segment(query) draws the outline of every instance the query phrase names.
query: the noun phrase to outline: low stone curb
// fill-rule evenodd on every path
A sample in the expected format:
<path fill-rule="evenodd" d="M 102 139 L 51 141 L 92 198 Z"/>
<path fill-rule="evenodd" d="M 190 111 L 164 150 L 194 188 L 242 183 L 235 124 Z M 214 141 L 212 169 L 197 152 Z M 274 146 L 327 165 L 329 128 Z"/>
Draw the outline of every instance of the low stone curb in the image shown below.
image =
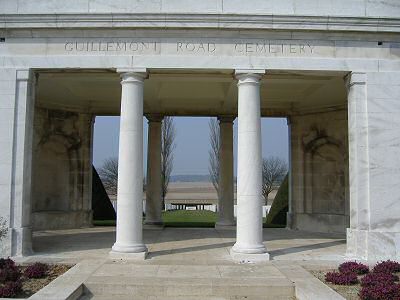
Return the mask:
<path fill-rule="evenodd" d="M 345 300 L 345 298 L 340 295 L 328 286 L 315 277 L 301 266 L 293 263 L 290 264 L 286 263 L 274 263 L 279 270 L 290 280 L 295 283 L 295 295 L 298 300 L 313 300 L 317 299 L 332 300 Z"/>
<path fill-rule="evenodd" d="M 85 260 L 75 265 L 65 273 L 50 283 L 45 287 L 27 299 L 32 300 L 56 300 L 74 300 L 78 299 L 83 295 L 84 291 L 84 287 L 83 282 L 96 270 L 106 261 L 104 260 Z"/>

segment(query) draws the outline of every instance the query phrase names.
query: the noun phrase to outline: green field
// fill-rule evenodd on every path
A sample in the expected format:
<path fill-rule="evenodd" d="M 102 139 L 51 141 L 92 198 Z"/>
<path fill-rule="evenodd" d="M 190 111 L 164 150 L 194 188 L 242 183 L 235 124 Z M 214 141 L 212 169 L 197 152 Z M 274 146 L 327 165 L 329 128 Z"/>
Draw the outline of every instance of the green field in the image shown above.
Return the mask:
<path fill-rule="evenodd" d="M 162 216 L 165 227 L 214 227 L 217 218 L 217 214 L 213 212 L 205 210 L 197 210 L 193 211 L 183 210 L 177 210 L 173 211 L 164 211 Z M 116 221 L 112 220 L 97 220 L 92 222 L 94 226 L 115 226 Z"/>
<path fill-rule="evenodd" d="M 195 210 L 191 211 L 185 210 L 177 210 L 175 211 L 167 211 L 163 212 L 163 220 L 166 227 L 214 227 L 217 217 L 217 213 L 206 210 Z"/>
<path fill-rule="evenodd" d="M 164 225 L 167 227 L 207 227 L 211 228 L 215 226 L 215 224 L 217 217 L 217 213 L 206 210 L 195 210 L 191 211 L 187 210 L 176 210 L 174 211 L 164 211 L 162 217 L 163 217 Z M 93 226 L 115 226 L 115 220 L 98 220 L 93 222 Z M 263 219 L 264 227 L 273 228 L 284 228 L 285 226 L 270 224 L 265 224 L 266 218 Z"/>

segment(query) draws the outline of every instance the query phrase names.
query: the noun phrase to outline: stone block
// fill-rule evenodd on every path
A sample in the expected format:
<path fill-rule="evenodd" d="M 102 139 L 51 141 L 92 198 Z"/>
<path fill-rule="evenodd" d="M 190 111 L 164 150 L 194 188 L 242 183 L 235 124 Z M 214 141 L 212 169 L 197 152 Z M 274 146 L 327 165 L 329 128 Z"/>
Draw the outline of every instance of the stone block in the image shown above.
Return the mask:
<path fill-rule="evenodd" d="M 147 256 L 148 252 L 147 251 L 143 252 L 133 253 L 127 253 L 112 251 L 110 251 L 109 255 L 110 259 L 117 260 L 125 261 L 125 260 L 129 261 L 130 260 L 145 260 Z"/>

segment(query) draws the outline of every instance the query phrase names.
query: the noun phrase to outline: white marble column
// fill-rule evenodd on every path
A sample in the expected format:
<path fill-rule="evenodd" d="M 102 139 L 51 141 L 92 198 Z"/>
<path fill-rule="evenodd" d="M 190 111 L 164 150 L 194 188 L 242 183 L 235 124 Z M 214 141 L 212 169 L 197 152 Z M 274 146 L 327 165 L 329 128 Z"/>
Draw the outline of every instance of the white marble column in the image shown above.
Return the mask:
<path fill-rule="evenodd" d="M 128 72 L 121 73 L 121 83 L 122 87 L 121 102 L 120 124 L 119 157 L 118 175 L 117 214 L 116 241 L 112 248 L 111 256 L 117 256 L 133 258 L 144 259 L 147 252 L 147 248 L 143 242 L 142 222 L 143 204 L 142 198 L 143 192 L 143 87 L 146 76 L 146 72 Z M 130 255 L 123 255 L 120 253 L 125 253 Z"/>
<path fill-rule="evenodd" d="M 237 198 L 237 231 L 236 242 L 231 251 L 231 255 L 234 260 L 243 261 L 262 261 L 269 260 L 269 256 L 263 243 L 262 205 L 263 200 L 262 193 L 262 168 L 261 135 L 260 98 L 260 85 L 261 73 L 249 72 L 242 72 L 236 71 L 238 82 L 238 143 Z"/>
<path fill-rule="evenodd" d="M 161 158 L 161 134 L 162 116 L 156 115 L 147 115 L 148 123 L 148 140 L 147 169 L 146 192 L 146 206 L 145 213 L 146 211 L 145 225 L 162 225 L 162 191 Z"/>
<path fill-rule="evenodd" d="M 216 229 L 223 229 L 231 227 L 235 225 L 234 214 L 234 185 L 233 162 L 233 123 L 234 117 L 219 117 L 220 139 L 220 148 L 219 159 L 220 163 L 219 178 L 218 188 L 219 186 L 218 201 L 218 218 L 216 224 Z"/>

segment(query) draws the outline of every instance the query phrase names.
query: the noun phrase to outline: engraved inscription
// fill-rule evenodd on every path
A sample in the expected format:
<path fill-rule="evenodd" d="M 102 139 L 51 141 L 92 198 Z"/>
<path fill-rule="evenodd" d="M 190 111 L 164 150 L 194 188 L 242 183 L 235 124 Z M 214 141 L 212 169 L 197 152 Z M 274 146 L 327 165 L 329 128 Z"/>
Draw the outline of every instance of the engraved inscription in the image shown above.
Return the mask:
<path fill-rule="evenodd" d="M 72 42 L 66 42 L 64 47 L 66 52 L 131 52 L 135 53 L 146 52 L 156 52 L 159 46 L 158 42 L 138 42 L 132 41 L 128 42 L 124 41 L 95 41 L 87 42 L 76 41 Z"/>
<path fill-rule="evenodd" d="M 180 42 L 180 41 L 176 43 L 176 49 L 178 53 L 180 52 L 184 53 L 185 52 L 206 53 L 214 53 L 216 50 L 216 44 L 212 42 L 204 43 L 181 42 Z"/>
<path fill-rule="evenodd" d="M 285 55 L 296 54 L 313 54 L 315 47 L 309 43 L 286 43 L 270 42 L 267 41 L 254 43 L 249 42 L 243 43 L 236 43 L 234 47 L 236 53 L 245 54 L 281 54 Z"/>
<path fill-rule="evenodd" d="M 67 41 L 64 45 L 64 51 L 68 53 L 102 53 L 107 54 L 150 55 L 158 54 L 171 55 L 193 55 L 246 56 L 319 56 L 324 49 L 323 46 L 314 42 L 295 40 L 274 40 L 252 39 L 235 40 L 223 39 L 188 39 L 182 40 L 170 38 L 157 38 L 153 40 L 148 40 L 144 38 L 126 39 L 115 40 L 111 38 L 108 40 L 89 40 L 79 39 L 71 41 Z"/>

